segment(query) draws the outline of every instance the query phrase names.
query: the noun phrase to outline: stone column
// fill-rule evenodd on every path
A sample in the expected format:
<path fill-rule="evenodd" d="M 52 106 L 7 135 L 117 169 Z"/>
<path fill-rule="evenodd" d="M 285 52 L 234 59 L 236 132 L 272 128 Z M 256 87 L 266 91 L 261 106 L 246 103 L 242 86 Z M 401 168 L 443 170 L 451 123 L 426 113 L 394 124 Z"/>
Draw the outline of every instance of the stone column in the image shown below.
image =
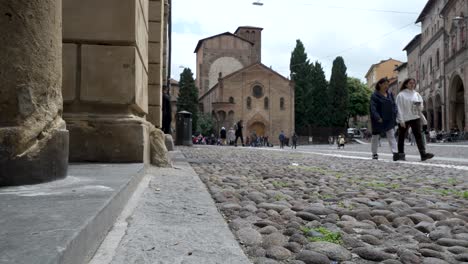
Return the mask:
<path fill-rule="evenodd" d="M 62 53 L 61 0 L 21 0 L 7 1 L 0 1 L 0 143 L 0 186 L 31 184 L 43 182 L 65 177 L 67 172 L 68 160 L 68 132 L 62 117 L 62 101 L 61 86 L 62 82 L 61 57 Z"/>

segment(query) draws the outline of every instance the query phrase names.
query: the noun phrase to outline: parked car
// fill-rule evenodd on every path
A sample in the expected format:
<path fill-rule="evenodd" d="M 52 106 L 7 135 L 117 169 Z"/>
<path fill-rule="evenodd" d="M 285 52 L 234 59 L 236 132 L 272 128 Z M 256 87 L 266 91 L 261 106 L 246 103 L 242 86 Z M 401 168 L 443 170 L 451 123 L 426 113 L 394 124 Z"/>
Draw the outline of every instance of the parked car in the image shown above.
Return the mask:
<path fill-rule="evenodd" d="M 347 137 L 352 138 L 363 138 L 363 131 L 359 130 L 361 129 L 353 128 L 348 128 L 347 131 Z"/>

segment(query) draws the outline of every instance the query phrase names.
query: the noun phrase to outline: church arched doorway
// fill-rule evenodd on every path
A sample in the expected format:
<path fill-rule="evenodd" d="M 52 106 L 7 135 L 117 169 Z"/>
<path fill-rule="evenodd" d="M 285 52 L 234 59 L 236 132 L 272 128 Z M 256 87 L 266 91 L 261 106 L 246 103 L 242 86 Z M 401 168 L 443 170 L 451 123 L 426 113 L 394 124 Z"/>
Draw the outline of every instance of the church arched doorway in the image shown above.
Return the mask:
<path fill-rule="evenodd" d="M 256 132 L 254 133 L 258 136 L 265 136 L 265 125 L 261 122 L 253 122 L 248 128 L 249 133 Z"/>
<path fill-rule="evenodd" d="M 465 94 L 463 82 L 459 75 L 456 75 L 452 80 L 450 85 L 449 94 L 450 101 L 449 120 L 449 129 L 454 129 L 452 128 L 458 129 L 462 132 L 465 128 L 465 105 L 464 94 Z"/>
<path fill-rule="evenodd" d="M 430 97 L 427 101 L 427 111 L 426 118 L 428 123 L 428 127 L 430 128 L 434 128 L 434 114 L 433 99 L 431 98 Z"/>

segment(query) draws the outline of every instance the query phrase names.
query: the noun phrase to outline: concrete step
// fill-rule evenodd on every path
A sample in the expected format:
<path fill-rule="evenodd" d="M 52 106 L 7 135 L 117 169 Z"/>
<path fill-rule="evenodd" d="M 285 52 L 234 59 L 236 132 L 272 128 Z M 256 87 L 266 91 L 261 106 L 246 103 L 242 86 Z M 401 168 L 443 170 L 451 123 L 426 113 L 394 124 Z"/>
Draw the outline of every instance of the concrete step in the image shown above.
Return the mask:
<path fill-rule="evenodd" d="M 180 151 L 176 147 L 176 151 L 169 152 L 174 168 L 149 168 L 145 177 L 135 194 L 139 193 L 140 187 L 145 186 L 136 201 L 131 200 L 109 234 L 90 264 L 127 264 L 131 263 L 148 264 L 173 264 L 177 263 L 196 264 L 252 264 L 244 253 L 215 204 L 205 185 Z M 133 209 L 128 209 L 133 204 Z"/>
<path fill-rule="evenodd" d="M 47 264 L 51 263 L 80 264 L 88 262 L 112 226 L 144 174 L 145 168 L 143 164 L 70 164 L 67 178 L 61 180 L 43 184 L 14 187 L 0 188 L 0 243 L 0 264 Z"/>

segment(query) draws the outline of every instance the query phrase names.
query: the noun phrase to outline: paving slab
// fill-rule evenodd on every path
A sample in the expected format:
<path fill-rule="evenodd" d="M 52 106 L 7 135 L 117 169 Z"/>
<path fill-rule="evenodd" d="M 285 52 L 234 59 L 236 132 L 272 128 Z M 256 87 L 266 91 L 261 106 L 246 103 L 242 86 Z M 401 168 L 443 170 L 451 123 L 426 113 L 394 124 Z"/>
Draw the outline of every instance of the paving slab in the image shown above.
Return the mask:
<path fill-rule="evenodd" d="M 0 188 L 0 264 L 43 264 L 56 263 L 77 264 L 86 263 L 91 257 L 111 227 L 132 193 L 144 174 L 145 168 L 144 164 L 71 164 L 69 168 L 68 177 L 62 180 L 42 184 L 25 186 Z"/>
<path fill-rule="evenodd" d="M 181 263 L 188 264 L 250 264 L 251 262 L 243 252 L 223 217 L 216 208 L 215 204 L 207 189 L 180 151 L 170 152 L 174 168 L 151 168 L 147 171 L 151 178 L 148 186 L 141 196 L 132 215 L 126 219 L 128 226 L 124 236 L 120 242 L 110 263 L 115 264 L 124 264 L 131 263 L 148 264 L 152 263 L 163 264 L 177 264 Z"/>

